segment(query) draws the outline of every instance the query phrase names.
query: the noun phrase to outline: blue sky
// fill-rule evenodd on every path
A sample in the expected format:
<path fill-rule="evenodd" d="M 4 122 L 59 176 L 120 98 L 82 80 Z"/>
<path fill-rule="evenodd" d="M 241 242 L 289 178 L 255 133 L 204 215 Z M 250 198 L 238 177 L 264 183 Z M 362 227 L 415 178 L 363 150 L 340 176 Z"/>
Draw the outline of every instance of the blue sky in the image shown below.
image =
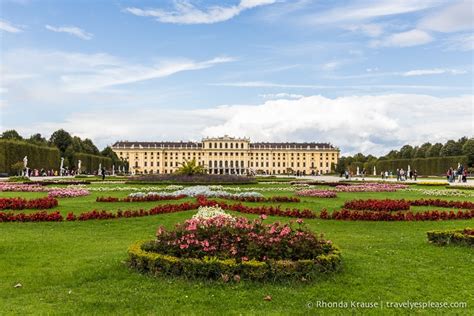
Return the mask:
<path fill-rule="evenodd" d="M 406 143 L 416 144 L 473 135 L 473 1 L 414 0 L 406 1 L 314 1 L 254 0 L 212 1 L 199 0 L 153 1 L 70 1 L 2 0 L 0 27 L 0 122 L 2 129 L 14 128 L 26 136 L 37 131 L 47 136 L 56 129 L 63 128 L 79 136 L 93 138 L 101 147 L 119 140 L 198 140 L 202 137 L 223 135 L 246 136 L 256 141 L 328 141 L 341 147 L 344 153 L 362 152 L 380 154 Z M 446 125 L 446 119 L 452 118 L 456 123 Z"/>

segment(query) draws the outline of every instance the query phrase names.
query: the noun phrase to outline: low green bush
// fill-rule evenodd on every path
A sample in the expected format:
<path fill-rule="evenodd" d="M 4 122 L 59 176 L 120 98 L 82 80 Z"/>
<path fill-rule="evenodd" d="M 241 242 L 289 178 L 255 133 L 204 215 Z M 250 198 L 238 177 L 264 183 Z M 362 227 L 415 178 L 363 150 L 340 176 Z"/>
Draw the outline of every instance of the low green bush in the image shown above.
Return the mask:
<path fill-rule="evenodd" d="M 181 258 L 173 256 L 145 250 L 150 242 L 142 241 L 134 244 L 129 248 L 128 253 L 129 257 L 128 262 L 129 266 L 140 272 L 155 275 L 170 275 L 181 276 L 192 279 L 199 278 L 228 280 L 235 279 L 236 276 L 243 279 L 263 281 L 275 281 L 292 279 L 299 280 L 303 278 L 308 279 L 314 279 L 319 275 L 339 270 L 341 265 L 341 259 L 340 252 L 337 247 L 333 246 L 332 252 L 326 255 L 322 254 L 313 260 L 269 260 L 264 262 L 255 260 L 244 261 L 238 262 L 234 259 L 219 259 L 214 257 L 194 258 Z"/>
<path fill-rule="evenodd" d="M 429 242 L 440 245 L 456 244 L 463 245 L 467 245 L 473 247 L 474 245 L 474 229 L 470 228 L 463 229 L 454 230 L 434 231 L 428 231 L 427 234 Z"/>

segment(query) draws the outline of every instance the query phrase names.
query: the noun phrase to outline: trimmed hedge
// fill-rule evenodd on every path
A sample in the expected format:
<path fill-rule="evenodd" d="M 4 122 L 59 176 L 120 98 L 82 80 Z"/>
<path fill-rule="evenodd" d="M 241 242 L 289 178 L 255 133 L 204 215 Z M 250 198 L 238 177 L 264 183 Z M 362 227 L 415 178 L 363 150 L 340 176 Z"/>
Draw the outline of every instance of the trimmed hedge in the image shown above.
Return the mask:
<path fill-rule="evenodd" d="M 107 169 L 111 169 L 113 163 L 111 158 L 95 155 L 83 153 L 75 153 L 73 160 L 73 165 L 78 166 L 78 160 L 81 160 L 81 172 L 89 173 L 93 173 L 99 169 L 99 163 L 103 167 Z"/>
<path fill-rule="evenodd" d="M 428 231 L 427 233 L 428 241 L 435 244 L 440 245 L 457 244 L 462 245 L 466 245 L 474 247 L 474 229 L 470 228 L 453 230 L 437 231 Z"/>
<path fill-rule="evenodd" d="M 18 162 L 23 162 L 23 157 L 28 156 L 28 167 L 32 169 L 44 169 L 49 170 L 51 169 L 58 170 L 60 166 L 60 153 L 58 149 L 54 147 L 42 146 L 31 144 L 21 141 L 0 139 L 0 173 L 6 173 L 13 175 L 17 172 L 12 169 L 12 165 Z"/>
<path fill-rule="evenodd" d="M 456 168 L 459 163 L 467 165 L 468 161 L 468 156 L 452 156 L 450 157 L 444 157 L 422 158 L 406 159 L 384 160 L 378 160 L 376 164 L 376 169 L 378 174 L 385 170 L 391 171 L 395 173 L 397 168 L 401 168 L 406 169 L 410 164 L 411 170 L 417 169 L 418 175 L 444 175 L 450 167 Z M 371 169 L 369 172 L 373 171 Z"/>
<path fill-rule="evenodd" d="M 331 253 L 327 255 L 320 255 L 314 260 L 300 260 L 296 261 L 286 260 L 270 260 L 265 262 L 253 260 L 238 263 L 235 259 L 220 259 L 207 257 L 202 259 L 188 258 L 180 258 L 173 256 L 152 252 L 146 250 L 148 241 L 142 241 L 134 244 L 128 249 L 128 265 L 132 268 L 140 272 L 157 276 L 160 275 L 174 275 L 192 279 L 198 278 L 215 279 L 228 279 L 237 276 L 243 279 L 248 279 L 262 281 L 266 280 L 275 281 L 290 279 L 313 279 L 319 275 L 339 270 L 341 263 L 341 258 L 339 249 L 334 246 Z"/>

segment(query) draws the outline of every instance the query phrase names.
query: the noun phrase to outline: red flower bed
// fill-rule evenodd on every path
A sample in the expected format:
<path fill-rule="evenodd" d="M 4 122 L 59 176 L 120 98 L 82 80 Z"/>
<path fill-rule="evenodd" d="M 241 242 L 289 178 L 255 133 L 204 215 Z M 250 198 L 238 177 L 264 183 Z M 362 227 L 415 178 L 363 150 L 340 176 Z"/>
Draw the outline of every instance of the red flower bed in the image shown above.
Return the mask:
<path fill-rule="evenodd" d="M 186 197 L 186 195 L 169 196 L 151 195 L 145 195 L 147 196 L 139 197 L 128 197 L 124 198 L 108 197 L 97 197 L 96 202 L 148 202 L 153 201 L 172 200 L 176 200 L 181 199 Z"/>
<path fill-rule="evenodd" d="M 414 213 L 412 212 L 398 212 L 394 213 L 386 212 L 362 211 L 355 211 L 343 209 L 339 211 L 335 211 L 331 214 L 324 210 L 320 214 L 321 219 L 349 220 L 352 221 L 360 220 L 367 221 L 417 221 L 440 220 L 469 219 L 474 218 L 474 210 L 464 211 L 459 210 L 458 212 L 450 211 L 451 212 L 437 210 Z"/>
<path fill-rule="evenodd" d="M 59 221 L 63 221 L 62 215 L 57 211 L 49 213 L 45 211 L 41 211 L 37 212 L 28 214 L 22 213 L 17 214 L 9 212 L 0 212 L 0 222 L 44 222 Z"/>
<path fill-rule="evenodd" d="M 387 199 L 383 200 L 369 199 L 367 200 L 356 200 L 346 201 L 343 206 L 345 209 L 356 210 L 384 211 L 387 212 L 393 211 L 410 210 L 410 201 L 403 200 L 395 200 Z"/>
<path fill-rule="evenodd" d="M 110 219 L 123 218 L 139 217 L 162 214 L 178 212 L 196 209 L 200 206 L 196 203 L 182 203 L 180 204 L 172 204 L 160 205 L 149 210 L 135 210 L 119 211 L 115 213 L 106 211 L 99 211 L 95 210 L 87 212 L 80 213 L 78 217 L 72 213 L 69 213 L 66 219 L 69 221 L 81 220 L 82 221 L 97 219 Z"/>
<path fill-rule="evenodd" d="M 281 203 L 294 202 L 300 202 L 300 199 L 296 197 L 279 196 L 267 197 L 269 198 L 261 197 L 253 197 L 249 196 L 245 197 L 235 196 L 230 196 L 228 197 L 223 197 L 226 199 L 239 201 L 244 202 L 277 202 Z"/>
<path fill-rule="evenodd" d="M 244 213 L 253 214 L 261 214 L 279 216 L 293 217 L 304 218 L 314 218 L 317 216 L 312 211 L 307 209 L 303 210 L 295 209 L 282 209 L 278 206 L 276 207 L 270 206 L 250 207 L 240 204 L 228 204 L 224 202 L 220 202 L 207 199 L 203 197 L 198 197 L 197 199 L 200 206 L 213 206 L 217 205 L 223 209 L 233 211 Z"/>
<path fill-rule="evenodd" d="M 9 209 L 15 210 L 30 209 L 48 209 L 56 207 L 58 203 L 57 199 L 49 197 L 33 199 L 28 200 L 21 198 L 0 198 L 0 210 Z"/>
<path fill-rule="evenodd" d="M 463 201 L 450 201 L 438 199 L 421 199 L 417 200 L 413 200 L 409 202 L 413 206 L 429 206 L 444 207 L 449 208 L 470 209 L 474 209 L 474 204 L 473 202 Z"/>

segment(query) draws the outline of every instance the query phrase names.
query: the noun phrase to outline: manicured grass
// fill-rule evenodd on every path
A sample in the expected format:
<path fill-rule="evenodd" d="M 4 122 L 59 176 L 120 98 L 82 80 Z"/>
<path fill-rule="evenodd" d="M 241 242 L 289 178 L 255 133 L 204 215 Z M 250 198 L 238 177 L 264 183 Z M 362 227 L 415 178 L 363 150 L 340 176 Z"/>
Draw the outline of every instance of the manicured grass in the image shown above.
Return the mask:
<path fill-rule="evenodd" d="M 474 314 L 474 251 L 465 247 L 435 247 L 426 241 L 426 231 L 473 227 L 474 220 L 426 222 L 351 222 L 313 219 L 305 221 L 314 232 L 321 232 L 341 248 L 344 262 L 343 271 L 309 283 L 260 283 L 244 281 L 230 284 L 200 280 L 144 276 L 128 269 L 124 263 L 128 246 L 137 240 L 152 239 L 158 225 L 164 225 L 170 228 L 176 223 L 191 217 L 193 211 L 138 218 L 97 221 L 49 223 L 0 223 L 0 314 L 7 314 L 211 314 L 351 314 L 355 312 L 375 315 L 417 313 L 429 315 L 440 312 L 444 314 Z M 408 300 L 414 302 L 440 301 L 447 302 L 467 302 L 468 307 L 463 309 L 336 309 L 317 309 L 317 301 L 404 302 Z M 90 196 L 60 200 L 58 209 L 65 214 L 71 211 L 78 213 L 95 209 L 111 210 L 149 208 L 162 203 L 180 203 L 187 200 L 134 203 L 95 203 L 96 196 L 125 196 L 130 192 L 94 192 Z M 339 193 L 337 199 L 302 198 L 302 202 L 281 204 L 286 207 L 307 208 L 314 210 L 340 208 L 345 200 L 363 198 L 431 198 L 415 192 L 400 191 L 395 193 Z M 47 193 L 2 192 L 0 196 L 41 197 Z M 263 192 L 266 196 L 294 194 L 290 192 Z M 266 221 L 288 221 L 288 218 L 269 217 Z M 449 200 L 472 200 L 472 198 L 443 197 Z M 272 301 L 263 301 L 265 295 L 271 295 Z M 22 283 L 22 288 L 13 288 L 16 283 Z M 248 205 L 259 205 L 259 203 L 244 203 Z M 234 215 L 254 217 L 242 214 Z"/>

